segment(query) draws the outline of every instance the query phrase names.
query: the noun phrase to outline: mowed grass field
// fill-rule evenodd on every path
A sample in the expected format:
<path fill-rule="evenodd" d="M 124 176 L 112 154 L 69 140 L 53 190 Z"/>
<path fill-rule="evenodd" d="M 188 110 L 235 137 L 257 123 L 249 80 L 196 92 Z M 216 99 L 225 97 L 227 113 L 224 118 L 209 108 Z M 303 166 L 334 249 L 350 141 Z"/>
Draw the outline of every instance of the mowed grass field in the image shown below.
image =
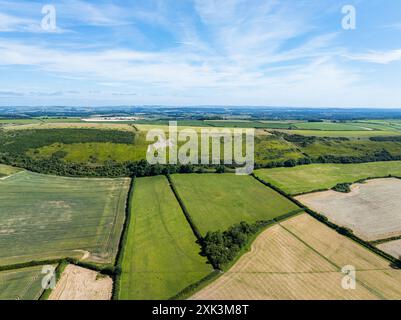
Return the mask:
<path fill-rule="evenodd" d="M 167 180 L 164 176 L 136 178 L 131 207 L 131 220 L 128 231 L 127 241 L 123 253 L 122 272 L 119 295 L 119 299 L 137 300 L 142 299 L 168 299 L 212 272 L 212 267 L 207 262 L 206 258 L 199 255 L 201 249 L 170 187 Z"/>
<path fill-rule="evenodd" d="M 183 175 L 175 174 L 172 179 L 179 193 L 194 222 L 204 236 L 208 231 L 225 230 L 231 226 L 242 221 L 251 223 L 261 220 L 269 220 L 276 217 L 299 209 L 297 206 L 273 190 L 265 186 L 250 176 L 240 176 L 233 174 L 187 174 Z"/>
<path fill-rule="evenodd" d="M 261 169 L 254 171 L 256 175 L 266 181 L 278 187 L 288 193 L 292 195 L 310 192 L 323 189 L 328 189 L 333 187 L 339 183 L 353 183 L 359 180 L 371 177 L 383 177 L 391 175 L 396 176 L 401 176 L 401 161 L 390 161 L 388 162 L 379 162 L 355 164 L 315 164 L 286 168 Z"/>
<path fill-rule="evenodd" d="M 42 266 L 36 266 L 27 268 L 5 271 L 0 271 L 0 300 L 36 300 L 40 297 L 43 292 L 42 286 L 41 282 L 45 274 L 41 274 Z"/>
<path fill-rule="evenodd" d="M 74 257 L 80 258 L 84 257 L 91 261 L 102 263 L 110 263 L 114 261 L 125 215 L 125 203 L 130 179 L 92 179 L 68 178 L 37 174 L 30 172 L 22 172 L 0 181 L 0 235 L 1 239 L 0 254 L 0 265 L 16 264 L 33 260 L 44 260 L 53 258 Z"/>
<path fill-rule="evenodd" d="M 214 282 L 194 295 L 191 299 L 205 299 L 222 300 L 240 299 L 249 300 L 253 299 L 270 300 L 302 300 L 315 299 L 319 300 L 362 299 L 401 299 L 401 270 L 392 269 L 387 261 L 345 237 L 339 234 L 306 214 L 302 214 L 271 227 L 262 233 L 252 245 L 252 250 L 241 257 L 233 267 Z M 342 286 L 342 279 L 346 275 L 340 271 L 346 265 L 354 265 L 356 272 L 356 288 L 352 290 L 345 290 Z"/>

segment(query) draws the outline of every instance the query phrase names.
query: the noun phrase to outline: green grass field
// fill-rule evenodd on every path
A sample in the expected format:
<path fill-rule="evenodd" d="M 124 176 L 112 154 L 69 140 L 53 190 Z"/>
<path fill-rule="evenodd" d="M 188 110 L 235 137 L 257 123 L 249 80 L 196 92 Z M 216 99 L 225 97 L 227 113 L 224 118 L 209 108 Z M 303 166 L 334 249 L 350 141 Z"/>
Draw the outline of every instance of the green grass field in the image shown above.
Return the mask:
<path fill-rule="evenodd" d="M 40 297 L 43 291 L 41 282 L 45 274 L 41 274 L 42 266 L 36 266 L 32 267 L 7 271 L 0 271 L 0 300 L 38 300 Z"/>
<path fill-rule="evenodd" d="M 33 260 L 44 260 L 53 258 L 72 257 L 80 258 L 89 254 L 88 260 L 101 263 L 110 263 L 114 260 L 125 215 L 125 204 L 129 183 L 129 179 L 86 179 L 68 178 L 44 175 L 28 172 L 22 172 L 0 181 L 0 235 L 1 239 L 0 254 L 0 265 L 16 264 Z"/>
<path fill-rule="evenodd" d="M 336 137 L 359 138 L 366 138 L 378 136 L 396 136 L 401 135 L 401 131 L 389 131 L 391 130 L 383 131 L 368 130 L 362 131 L 352 131 L 350 130 L 346 131 L 342 131 L 336 130 L 338 131 L 328 130 L 279 130 L 288 134 L 294 134 L 307 136 L 328 137 Z"/>
<path fill-rule="evenodd" d="M 131 222 L 129 226 L 127 242 L 123 254 L 122 274 L 119 299 L 167 299 L 175 295 L 188 286 L 203 278 L 212 271 L 212 266 L 206 263 L 206 258 L 199 255 L 200 246 L 196 243 L 196 239 L 174 195 L 169 186 L 167 179 L 163 176 L 136 178 L 131 209 Z"/>
<path fill-rule="evenodd" d="M 234 174 L 189 174 L 181 175 L 177 174 L 172 176 L 173 181 L 189 212 L 196 225 L 204 236 L 208 231 L 225 230 L 234 224 L 244 221 L 251 223 L 260 220 L 268 220 L 298 209 L 298 207 L 288 200 L 269 188 L 260 183 L 250 176 L 238 176 Z"/>
<path fill-rule="evenodd" d="M 18 119 L 0 119 L 0 124 L 9 124 L 16 125 L 29 124 L 50 123 L 73 123 L 84 122 L 79 118 L 74 117 L 68 118 L 44 118 L 40 117 L 38 118 Z"/>
<path fill-rule="evenodd" d="M 327 122 L 306 122 L 302 123 L 298 123 L 294 126 L 299 129 L 306 130 L 313 130 L 336 131 L 363 131 L 370 130 L 370 129 L 367 125 L 365 126 L 361 124 L 357 124 L 352 122 L 343 123 Z"/>
<path fill-rule="evenodd" d="M 254 171 L 256 175 L 266 181 L 280 188 L 290 194 L 297 194 L 309 192 L 322 189 L 328 189 L 333 187 L 339 183 L 352 183 L 361 179 L 365 179 L 371 177 L 382 177 L 390 175 L 401 176 L 401 161 L 393 161 L 391 162 L 380 162 L 356 164 L 316 164 L 286 168 L 262 169 Z"/>
<path fill-rule="evenodd" d="M 2 178 L 16 173 L 21 171 L 22 169 L 17 168 L 6 165 L 0 164 L 0 178 Z"/>

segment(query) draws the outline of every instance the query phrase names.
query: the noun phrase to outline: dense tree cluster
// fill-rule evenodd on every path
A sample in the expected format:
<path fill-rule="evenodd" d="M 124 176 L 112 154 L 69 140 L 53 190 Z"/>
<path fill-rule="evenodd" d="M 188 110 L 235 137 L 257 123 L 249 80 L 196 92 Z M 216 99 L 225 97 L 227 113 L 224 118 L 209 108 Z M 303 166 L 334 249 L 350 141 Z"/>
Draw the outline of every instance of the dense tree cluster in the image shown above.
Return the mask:
<path fill-rule="evenodd" d="M 379 136 L 377 137 L 372 137 L 368 138 L 372 141 L 381 142 L 401 142 L 401 136 Z"/>
<path fill-rule="evenodd" d="M 258 222 L 254 224 L 250 224 L 242 221 L 241 223 L 234 225 L 227 230 L 223 232 L 220 231 L 208 232 L 202 240 L 202 251 L 209 259 L 214 267 L 220 269 L 235 258 L 241 249 L 248 244 L 250 236 L 251 236 L 261 229 L 261 227 L 266 224 L 262 222 Z"/>

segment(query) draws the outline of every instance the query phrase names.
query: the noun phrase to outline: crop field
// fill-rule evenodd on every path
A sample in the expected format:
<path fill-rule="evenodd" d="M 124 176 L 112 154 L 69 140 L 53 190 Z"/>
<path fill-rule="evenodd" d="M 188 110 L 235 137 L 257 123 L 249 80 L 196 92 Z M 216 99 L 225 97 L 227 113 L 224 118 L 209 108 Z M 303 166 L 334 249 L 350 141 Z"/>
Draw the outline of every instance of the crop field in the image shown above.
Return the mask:
<path fill-rule="evenodd" d="M 401 259 L 401 239 L 396 240 L 390 241 L 377 245 L 377 246 L 379 249 L 391 255 L 395 258 L 397 259 Z"/>
<path fill-rule="evenodd" d="M 98 272 L 73 265 L 69 264 L 64 270 L 56 286 L 51 293 L 48 300 L 111 300 L 113 280 L 109 276 L 101 275 Z"/>
<path fill-rule="evenodd" d="M 42 260 L 67 257 L 85 258 L 90 261 L 102 263 L 110 263 L 114 261 L 124 219 L 125 204 L 129 183 L 129 179 L 88 179 L 68 178 L 44 175 L 28 172 L 22 172 L 0 181 L 0 233 L 2 241 L 0 248 L 0 265 L 16 264 L 33 260 Z"/>
<path fill-rule="evenodd" d="M 272 299 L 281 300 L 289 300 L 315 299 L 319 300 L 338 299 L 392 299 L 401 297 L 401 271 L 392 269 L 387 261 L 339 234 L 307 215 L 303 214 L 269 228 L 260 235 L 252 245 L 252 250 L 241 257 L 233 267 L 214 282 L 193 295 L 191 299 L 233 300 L 238 299 L 250 300 L 255 299 L 268 300 Z M 353 265 L 356 270 L 356 290 L 343 290 L 342 281 L 344 274 L 340 271 L 346 265 Z"/>
<path fill-rule="evenodd" d="M 269 220 L 276 217 L 299 209 L 297 206 L 273 190 L 265 186 L 249 176 L 240 176 L 233 174 L 189 174 L 181 175 L 177 174 L 172 176 L 173 181 L 177 189 L 195 224 L 203 235 L 210 231 L 225 230 L 234 224 L 244 221 L 252 223 L 261 220 Z"/>
<path fill-rule="evenodd" d="M 17 125 L 4 126 L 5 131 L 24 130 L 49 129 L 95 129 L 112 130 L 127 131 L 132 132 L 136 131 L 134 127 L 128 124 L 114 123 L 91 123 L 75 121 L 57 122 L 48 122 L 36 122 Z"/>
<path fill-rule="evenodd" d="M 123 253 L 122 274 L 119 295 L 119 299 L 168 299 L 212 272 L 212 267 L 207 262 L 206 258 L 199 255 L 200 246 L 196 243 L 196 239 L 174 195 L 169 186 L 167 179 L 163 176 L 136 178 L 131 207 L 131 221 L 129 225 L 127 241 Z"/>
<path fill-rule="evenodd" d="M 378 162 L 355 164 L 315 164 L 298 166 L 291 168 L 284 168 L 262 169 L 254 171 L 256 175 L 266 181 L 276 186 L 290 194 L 298 194 L 325 189 L 329 189 L 340 183 L 353 183 L 357 181 L 371 177 L 385 177 L 391 175 L 401 177 L 401 161 L 391 161 L 387 162 Z"/>
<path fill-rule="evenodd" d="M 370 128 L 369 129 L 368 125 L 365 126 L 361 124 L 351 123 L 353 122 L 345 123 L 323 122 L 307 122 L 303 123 L 299 123 L 295 124 L 296 129 L 308 130 L 312 130 L 335 131 L 359 131 L 374 130 Z"/>
<path fill-rule="evenodd" d="M 7 271 L 0 271 L 0 300 L 37 300 L 41 295 L 43 291 L 41 282 L 44 275 L 41 274 L 42 266 L 36 266 L 32 267 Z"/>
<path fill-rule="evenodd" d="M 371 180 L 363 184 L 356 184 L 352 186 L 350 193 L 341 193 L 333 191 L 327 191 L 314 193 L 298 196 L 296 199 L 315 211 L 324 215 L 336 224 L 350 228 L 358 236 L 367 241 L 379 240 L 401 235 L 401 179 L 389 178 L 381 179 Z"/>
<path fill-rule="evenodd" d="M 74 117 L 68 118 L 45 118 L 39 117 L 39 118 L 9 119 L 0 119 L 0 125 L 3 124 L 8 124 L 23 125 L 27 124 L 54 123 L 74 123 L 81 122 L 80 118 L 72 118 Z"/>
<path fill-rule="evenodd" d="M 277 130 L 289 134 L 309 136 L 326 137 L 336 137 L 359 138 L 366 138 L 380 136 L 397 136 L 401 135 L 401 131 L 395 130 L 388 130 L 384 131 L 374 130 L 363 130 L 359 131 L 345 130 L 339 131 L 341 130 L 303 130 L 297 129 L 299 130 Z"/>

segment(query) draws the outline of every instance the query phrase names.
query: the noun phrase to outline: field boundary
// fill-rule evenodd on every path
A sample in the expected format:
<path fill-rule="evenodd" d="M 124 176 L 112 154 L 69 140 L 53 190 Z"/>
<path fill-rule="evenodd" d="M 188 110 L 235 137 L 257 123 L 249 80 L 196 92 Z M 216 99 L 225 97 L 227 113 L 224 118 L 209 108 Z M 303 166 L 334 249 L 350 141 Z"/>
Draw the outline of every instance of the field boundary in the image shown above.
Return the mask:
<path fill-rule="evenodd" d="M 372 245 L 377 245 L 386 243 L 394 241 L 399 240 L 401 239 L 401 235 L 397 236 L 396 236 L 388 238 L 380 239 L 368 242 Z"/>
<path fill-rule="evenodd" d="M 166 177 L 169 183 L 169 185 L 181 209 L 196 238 L 201 250 L 203 250 L 204 245 L 203 244 L 203 237 L 195 223 L 194 223 L 192 218 L 181 197 L 179 194 L 177 189 L 169 174 L 167 174 Z M 219 270 L 219 269 L 213 262 L 207 254 L 206 257 L 208 261 L 213 268 L 215 270 Z"/>
<path fill-rule="evenodd" d="M 200 243 L 202 242 L 203 237 L 195 224 L 180 195 L 179 194 L 177 189 L 169 174 L 165 175 L 169 183 L 169 185 L 171 189 L 174 194 L 176 199 L 180 205 L 181 209 L 185 216 L 194 234 Z"/>
<path fill-rule="evenodd" d="M 205 277 L 194 283 L 185 288 L 181 291 L 175 295 L 169 298 L 168 300 L 185 300 L 194 294 L 214 281 L 224 273 L 220 270 L 215 269 Z"/>
<path fill-rule="evenodd" d="M 131 222 L 131 218 L 132 200 L 135 184 L 135 177 L 133 177 L 130 182 L 130 186 L 127 195 L 127 199 L 125 205 L 125 217 L 123 227 L 121 234 L 115 261 L 113 279 L 112 296 L 111 300 L 117 300 L 119 295 L 121 278 L 122 268 L 122 264 L 124 253 L 125 246 L 127 241 L 128 233 L 129 226 Z"/>
<path fill-rule="evenodd" d="M 246 245 L 244 245 L 234 259 L 227 264 L 221 269 L 217 268 L 208 275 L 202 279 L 190 285 L 186 288 L 169 299 L 170 300 L 181 300 L 186 299 L 216 280 L 221 276 L 229 271 L 234 265 L 242 256 L 250 251 L 252 245 L 258 236 L 262 233 L 268 229 L 281 222 L 306 212 L 301 208 L 272 219 L 271 220 L 263 221 L 264 225 L 256 232 L 250 236 L 248 240 Z"/>
<path fill-rule="evenodd" d="M 401 268 L 401 261 L 374 246 L 370 243 L 356 236 L 350 229 L 337 225 L 329 220 L 327 217 L 316 212 L 307 207 L 279 188 L 271 184 L 256 176 L 252 173 L 251 175 L 257 180 L 266 186 L 272 188 L 284 196 L 289 200 L 301 207 L 304 208 L 304 211 L 314 218 L 337 232 L 342 235 L 348 238 L 388 261 L 391 262 L 391 266 L 395 268 Z"/>

